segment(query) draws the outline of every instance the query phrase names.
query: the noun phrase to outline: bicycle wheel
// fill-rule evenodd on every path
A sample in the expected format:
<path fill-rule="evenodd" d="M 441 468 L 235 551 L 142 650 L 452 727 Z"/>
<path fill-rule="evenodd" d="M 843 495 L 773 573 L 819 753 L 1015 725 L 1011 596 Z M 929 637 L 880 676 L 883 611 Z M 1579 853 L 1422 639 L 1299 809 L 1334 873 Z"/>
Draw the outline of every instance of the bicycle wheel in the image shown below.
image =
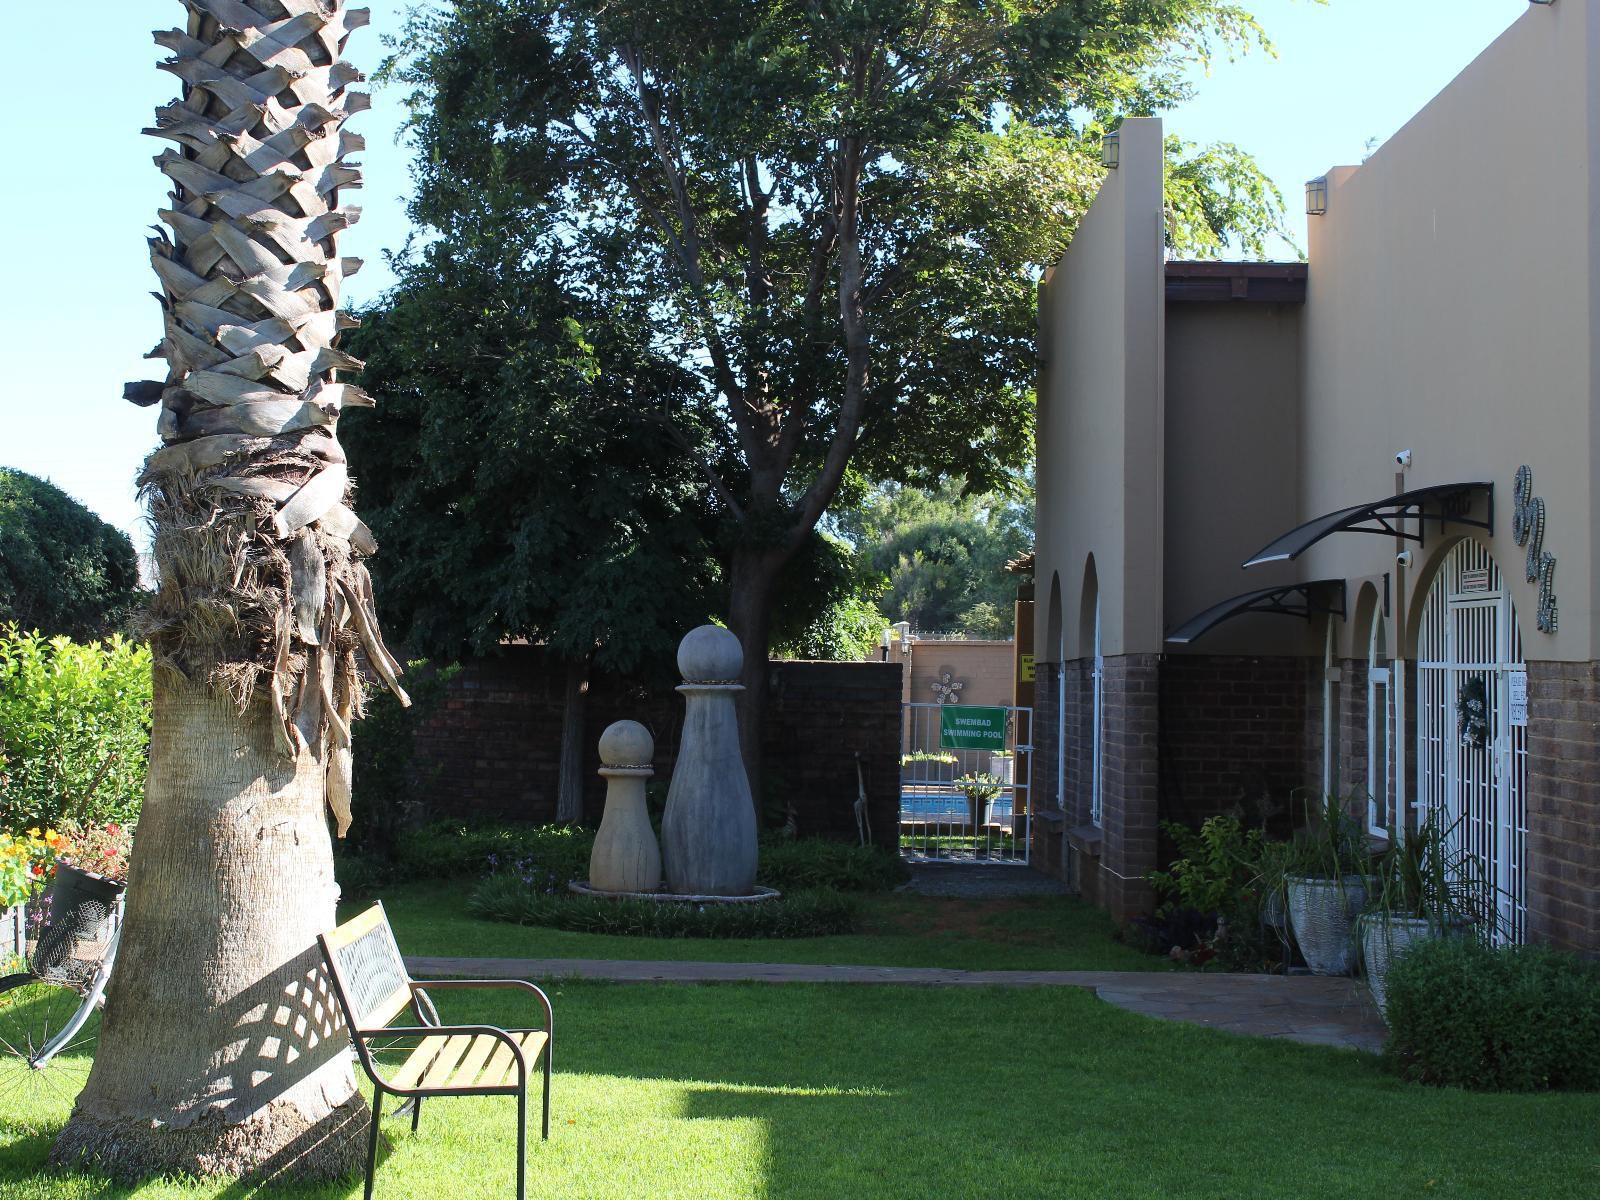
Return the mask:
<path fill-rule="evenodd" d="M 88 1077 L 100 1017 L 92 1012 L 68 1040 L 46 1057 L 48 1051 L 88 1002 L 75 989 L 41 980 L 30 974 L 16 974 L 0 978 L 0 1120 L 23 1124 L 63 1120 Z"/>

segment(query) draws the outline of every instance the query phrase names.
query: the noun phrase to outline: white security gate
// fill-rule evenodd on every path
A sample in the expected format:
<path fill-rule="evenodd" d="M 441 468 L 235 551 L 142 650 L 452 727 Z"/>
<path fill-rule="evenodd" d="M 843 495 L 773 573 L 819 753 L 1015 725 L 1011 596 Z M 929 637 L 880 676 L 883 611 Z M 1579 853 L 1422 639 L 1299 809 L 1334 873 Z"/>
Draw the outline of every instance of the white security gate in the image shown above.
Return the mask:
<path fill-rule="evenodd" d="M 902 855 L 910 860 L 1022 865 L 1029 861 L 1031 800 L 1032 708 L 1003 706 L 1004 748 L 965 749 L 951 746 L 945 730 L 945 715 L 995 710 L 991 707 L 932 703 L 903 704 L 903 743 L 899 843 Z"/>
<path fill-rule="evenodd" d="M 1418 817 L 1432 816 L 1451 836 L 1451 850 L 1465 857 L 1482 892 L 1482 910 L 1493 917 L 1497 941 L 1522 942 L 1526 928 L 1527 761 L 1526 672 L 1514 605 L 1495 562 L 1484 546 L 1466 539 L 1452 549 L 1430 589 L 1423 610 L 1418 649 Z"/>

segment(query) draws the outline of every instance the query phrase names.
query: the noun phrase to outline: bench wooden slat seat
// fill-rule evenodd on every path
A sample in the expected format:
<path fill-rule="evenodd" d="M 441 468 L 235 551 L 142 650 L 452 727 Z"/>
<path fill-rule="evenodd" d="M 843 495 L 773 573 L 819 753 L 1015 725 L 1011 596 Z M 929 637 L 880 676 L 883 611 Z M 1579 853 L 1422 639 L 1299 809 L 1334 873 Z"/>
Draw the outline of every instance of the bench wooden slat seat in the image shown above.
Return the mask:
<path fill-rule="evenodd" d="M 380 903 L 318 938 L 334 989 L 362 1067 L 375 1086 L 365 1190 L 366 1200 L 372 1199 L 383 1095 L 405 1096 L 412 1107 L 413 1132 L 418 1127 L 422 1102 L 425 1097 L 457 1095 L 513 1095 L 518 1105 L 517 1200 L 525 1200 L 527 1083 L 536 1065 L 543 1073 L 541 1136 L 548 1139 L 553 1014 L 548 998 L 538 987 L 525 980 L 412 980 L 408 974 Z M 543 1017 L 542 1027 L 513 1029 L 484 1025 L 443 1025 L 428 992 L 485 988 L 514 989 L 535 999 Z M 396 1019 L 409 1010 L 415 1024 L 395 1024 Z M 399 1062 L 379 1056 L 403 1052 Z"/>

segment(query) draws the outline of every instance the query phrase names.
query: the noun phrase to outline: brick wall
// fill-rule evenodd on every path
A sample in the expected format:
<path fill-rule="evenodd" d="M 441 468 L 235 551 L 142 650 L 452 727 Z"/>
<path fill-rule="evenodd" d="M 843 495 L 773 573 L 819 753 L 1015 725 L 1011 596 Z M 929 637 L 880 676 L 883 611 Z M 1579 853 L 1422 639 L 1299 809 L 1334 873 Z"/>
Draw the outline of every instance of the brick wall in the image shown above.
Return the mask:
<path fill-rule="evenodd" d="M 1279 814 L 1274 821 L 1286 822 L 1290 793 L 1304 783 L 1307 760 L 1320 757 L 1320 727 L 1313 739 L 1307 710 L 1311 693 L 1320 690 L 1316 677 L 1321 664 L 1308 658 L 1172 655 L 1161 661 L 1160 684 L 1161 818 L 1195 826 L 1211 815 L 1237 808 L 1254 820 L 1264 808 Z"/>
<path fill-rule="evenodd" d="M 875 840 L 891 849 L 896 844 L 898 815 L 901 663 L 822 663 L 785 661 L 771 663 L 764 755 L 768 792 L 795 806 L 802 835 L 856 836 L 853 807 L 857 793 L 855 755 L 860 752 Z M 548 665 L 542 647 L 512 646 L 501 656 L 470 661 L 451 683 L 441 709 L 417 732 L 417 769 L 426 784 L 428 816 L 542 822 L 554 820 L 565 685 L 561 667 Z M 654 733 L 656 781 L 668 784 L 680 736 L 684 703 L 669 680 L 647 687 L 635 681 L 597 674 L 590 682 L 585 735 L 584 821 L 594 827 L 603 813 L 605 784 L 598 776 L 597 739 L 609 723 L 623 719 L 638 720 Z"/>
<path fill-rule="evenodd" d="M 1600 663 L 1529 662 L 1528 807 L 1529 938 L 1600 955 Z"/>
<path fill-rule="evenodd" d="M 1102 736 L 1102 822 L 1103 836 L 1098 885 L 1100 904 L 1121 921 L 1148 910 L 1152 898 L 1144 876 L 1156 866 L 1158 849 L 1160 677 L 1159 655 L 1141 654 L 1104 658 L 1104 724 Z"/>

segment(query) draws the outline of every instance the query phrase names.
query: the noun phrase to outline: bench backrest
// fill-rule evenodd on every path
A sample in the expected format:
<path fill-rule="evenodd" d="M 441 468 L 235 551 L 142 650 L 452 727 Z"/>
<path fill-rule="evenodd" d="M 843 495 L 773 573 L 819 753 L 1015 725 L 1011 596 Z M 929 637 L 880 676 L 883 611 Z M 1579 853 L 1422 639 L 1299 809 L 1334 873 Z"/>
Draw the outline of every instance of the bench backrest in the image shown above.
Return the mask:
<path fill-rule="evenodd" d="M 387 1025 L 411 1004 L 411 982 L 380 902 L 318 939 L 352 1031 L 376 1029 Z"/>

